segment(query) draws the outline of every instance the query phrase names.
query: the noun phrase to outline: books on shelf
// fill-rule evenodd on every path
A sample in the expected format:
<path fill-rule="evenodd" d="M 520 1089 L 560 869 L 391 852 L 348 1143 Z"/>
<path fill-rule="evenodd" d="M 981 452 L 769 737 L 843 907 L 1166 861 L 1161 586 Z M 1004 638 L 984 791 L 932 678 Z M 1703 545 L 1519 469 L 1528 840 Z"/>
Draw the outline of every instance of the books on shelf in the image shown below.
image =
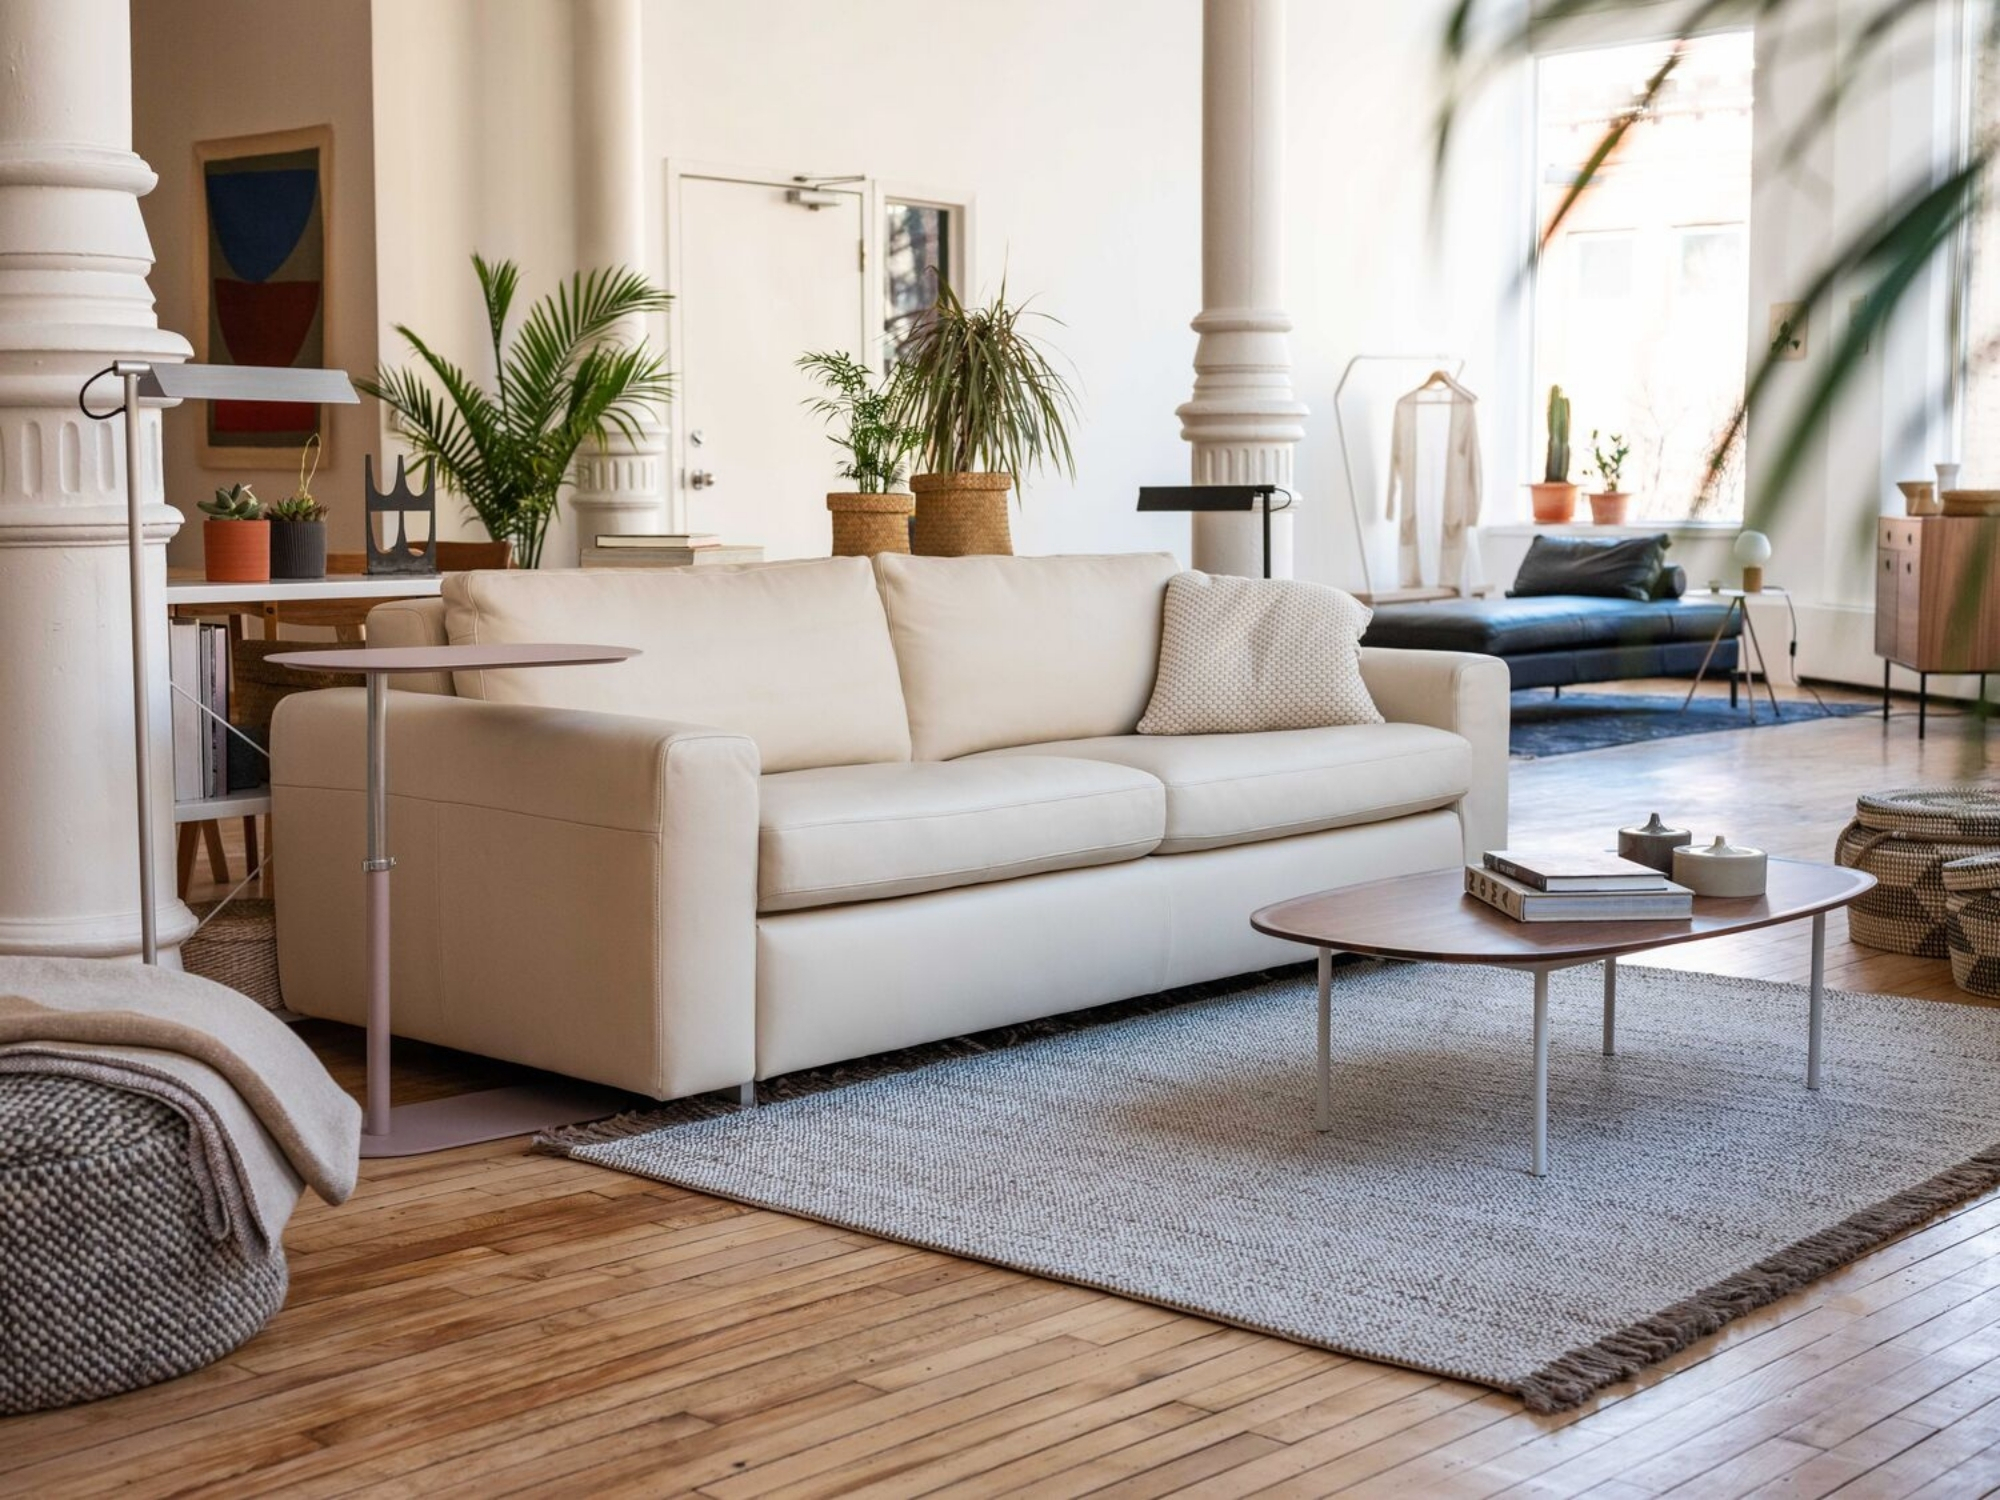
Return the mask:
<path fill-rule="evenodd" d="M 171 683 L 175 800 L 196 801 L 228 795 L 232 784 L 229 774 L 229 645 L 226 625 L 197 622 L 172 622 L 169 627 L 169 679 Z"/>
<path fill-rule="evenodd" d="M 1487 869 L 1540 891 L 1582 893 L 1658 891 L 1670 884 L 1665 873 L 1605 851 L 1529 851 L 1503 850 L 1486 852 L 1482 860 Z"/>
<path fill-rule="evenodd" d="M 1693 917 L 1693 892 L 1661 877 L 1658 889 L 1572 892 L 1547 892 L 1483 866 L 1467 866 L 1465 872 L 1465 893 L 1518 921 L 1646 921 L 1683 920 Z"/>

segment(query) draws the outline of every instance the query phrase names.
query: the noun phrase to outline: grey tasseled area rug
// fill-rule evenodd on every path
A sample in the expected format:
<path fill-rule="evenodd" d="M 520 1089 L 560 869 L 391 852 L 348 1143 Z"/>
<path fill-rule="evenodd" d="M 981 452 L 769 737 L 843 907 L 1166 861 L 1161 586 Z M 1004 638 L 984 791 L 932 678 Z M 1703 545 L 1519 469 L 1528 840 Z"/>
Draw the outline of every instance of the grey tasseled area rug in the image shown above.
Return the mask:
<path fill-rule="evenodd" d="M 779 1080 L 781 1101 L 738 1113 L 696 1100 L 550 1142 L 577 1159 L 888 1237 L 1112 1291 L 1312 1344 L 1517 1391 L 1537 1411 L 1566 1408 L 2000 1180 L 2000 1011 L 1841 992 L 1828 996 L 1825 1088 L 1804 1090 L 1805 989 L 1637 967 L 1622 970 L 1618 1057 L 1600 1055 L 1600 971 L 1594 967 L 1554 975 L 1550 1177 L 1529 1178 L 1530 979 L 1481 968 L 1355 965 L 1335 971 L 1335 1130 L 1312 1130 L 1313 985 L 1302 976 L 820 1091 Z"/>

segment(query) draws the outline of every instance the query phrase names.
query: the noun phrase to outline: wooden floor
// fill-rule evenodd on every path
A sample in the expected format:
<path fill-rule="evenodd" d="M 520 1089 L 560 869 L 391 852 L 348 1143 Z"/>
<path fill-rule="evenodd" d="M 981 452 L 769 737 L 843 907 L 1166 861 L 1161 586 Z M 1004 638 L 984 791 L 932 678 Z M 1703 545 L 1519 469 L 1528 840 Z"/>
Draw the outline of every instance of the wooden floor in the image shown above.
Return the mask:
<path fill-rule="evenodd" d="M 1484 1388 L 1327 1354 L 1133 1303 L 526 1153 L 515 1141 L 414 1160 L 366 1163 L 356 1198 L 337 1210 L 308 1199 L 288 1232 L 294 1290 L 270 1328 L 227 1361 L 180 1381 L 86 1408 L 0 1422 L 0 1489 L 21 1494 L 709 1495 L 1319 1495 L 1977 1495 L 2000 1488 L 2000 1195 L 1967 1205 L 1562 1418 L 1539 1418 Z M 1858 791 L 1992 774 L 1979 728 L 1941 716 L 1920 748 L 1913 718 L 1865 718 L 1640 745 L 1516 766 L 1515 833 L 1639 821 L 1652 810 L 1785 853 L 1825 857 Z M 1803 927 L 1669 950 L 1674 965 L 1803 981 L 1808 953 Z M 1834 984 L 1953 1000 L 1947 966 L 1853 949 L 1835 923 L 1828 967 Z M 457 1089 L 483 1075 L 452 1053 L 399 1051 L 404 1097 Z M 312 1034 L 345 1081 L 359 1080 L 353 1036 L 330 1026 Z"/>

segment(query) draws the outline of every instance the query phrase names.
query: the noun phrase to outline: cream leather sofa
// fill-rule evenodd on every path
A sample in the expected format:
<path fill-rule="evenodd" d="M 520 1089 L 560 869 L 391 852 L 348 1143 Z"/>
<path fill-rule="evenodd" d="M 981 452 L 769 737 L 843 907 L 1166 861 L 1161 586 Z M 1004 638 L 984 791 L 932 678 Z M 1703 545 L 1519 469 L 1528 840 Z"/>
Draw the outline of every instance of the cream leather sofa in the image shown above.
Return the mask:
<path fill-rule="evenodd" d="M 1251 931 L 1251 910 L 1292 894 L 1452 864 L 1506 841 L 1508 675 L 1495 658 L 1432 652 L 1366 651 L 1363 675 L 1388 724 L 1228 736 L 1141 737 L 1132 733 L 1153 688 L 1169 555 L 836 559 L 742 569 L 479 572 L 448 577 L 442 599 L 384 605 L 369 617 L 370 644 L 567 641 L 636 645 L 644 655 L 617 666 L 463 674 L 398 693 L 389 716 L 395 1030 L 399 1033 L 666 1099 L 1299 959 L 1305 951 Z M 284 995 L 299 1013 L 362 1022 L 363 693 L 342 688 L 289 697 L 274 721 L 274 812 L 284 851 L 277 924 Z"/>

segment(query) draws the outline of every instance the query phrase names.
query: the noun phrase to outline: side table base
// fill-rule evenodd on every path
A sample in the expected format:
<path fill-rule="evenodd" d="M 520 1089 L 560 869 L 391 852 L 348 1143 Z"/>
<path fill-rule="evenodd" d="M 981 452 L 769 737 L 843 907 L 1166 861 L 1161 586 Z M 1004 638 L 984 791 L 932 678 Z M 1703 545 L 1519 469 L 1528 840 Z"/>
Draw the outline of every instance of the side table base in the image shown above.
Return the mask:
<path fill-rule="evenodd" d="M 399 1107 L 390 1111 L 390 1130 L 382 1135 L 362 1133 L 359 1154 L 364 1159 L 418 1155 L 608 1117 L 644 1101 L 640 1096 L 594 1084 L 555 1082 L 504 1087 Z"/>

